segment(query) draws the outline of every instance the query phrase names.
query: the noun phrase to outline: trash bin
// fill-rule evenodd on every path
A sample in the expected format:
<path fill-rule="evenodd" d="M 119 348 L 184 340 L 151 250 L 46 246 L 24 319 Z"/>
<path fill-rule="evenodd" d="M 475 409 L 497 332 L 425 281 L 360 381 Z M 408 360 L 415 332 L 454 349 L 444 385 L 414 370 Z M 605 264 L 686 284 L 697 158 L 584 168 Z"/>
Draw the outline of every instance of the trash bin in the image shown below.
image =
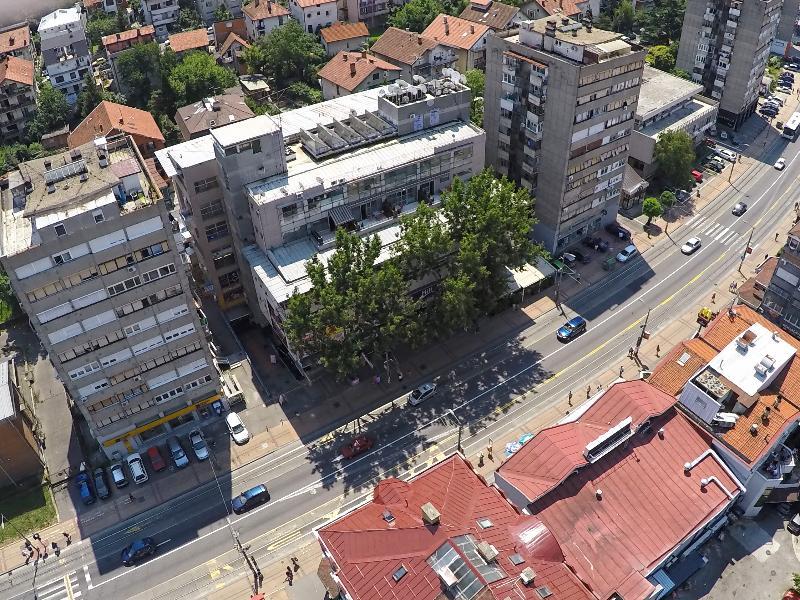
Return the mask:
<path fill-rule="evenodd" d="M 616 265 L 616 260 L 614 257 L 610 257 L 603 261 L 603 266 L 604 270 L 609 271 L 615 270 L 614 269 Z"/>

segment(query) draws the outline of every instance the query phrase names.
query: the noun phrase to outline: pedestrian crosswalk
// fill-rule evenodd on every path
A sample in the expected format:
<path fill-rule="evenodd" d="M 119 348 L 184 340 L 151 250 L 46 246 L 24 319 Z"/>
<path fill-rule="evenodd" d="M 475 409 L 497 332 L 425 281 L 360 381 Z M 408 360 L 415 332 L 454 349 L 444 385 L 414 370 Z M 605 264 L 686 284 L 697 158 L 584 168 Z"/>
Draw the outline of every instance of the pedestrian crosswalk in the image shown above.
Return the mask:
<path fill-rule="evenodd" d="M 685 224 L 693 230 L 693 234 L 701 237 L 704 242 L 714 241 L 726 246 L 728 246 L 736 242 L 741 238 L 740 234 L 733 230 L 732 227 L 726 227 L 719 223 L 715 222 L 707 216 L 695 215 Z"/>
<path fill-rule="evenodd" d="M 82 593 L 77 572 L 73 572 L 58 579 L 42 585 L 36 585 L 36 596 L 37 600 L 71 600 L 81 598 Z"/>

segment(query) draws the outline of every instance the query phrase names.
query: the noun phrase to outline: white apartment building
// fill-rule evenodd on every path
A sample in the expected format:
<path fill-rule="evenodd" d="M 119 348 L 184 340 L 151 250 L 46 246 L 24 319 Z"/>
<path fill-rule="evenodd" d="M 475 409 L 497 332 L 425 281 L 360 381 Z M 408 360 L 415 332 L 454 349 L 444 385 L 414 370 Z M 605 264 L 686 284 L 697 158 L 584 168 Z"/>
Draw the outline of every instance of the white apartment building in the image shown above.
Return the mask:
<path fill-rule="evenodd" d="M 91 53 L 85 31 L 86 27 L 86 16 L 78 5 L 71 8 L 59 9 L 44 16 L 40 22 L 38 31 L 41 41 L 42 63 L 53 86 L 63 92 L 70 104 L 74 104 L 83 85 L 83 77 L 91 71 Z"/>
<path fill-rule="evenodd" d="M 289 0 L 289 9 L 293 18 L 297 20 L 303 27 L 306 32 L 316 34 L 321 28 L 328 27 L 339 20 L 338 15 L 337 0 Z"/>
<path fill-rule="evenodd" d="M 176 30 L 179 16 L 180 8 L 178 0 L 142 0 L 142 8 L 145 23 L 154 25 L 156 38 L 161 42 L 165 41 L 168 37 L 170 33 Z"/>

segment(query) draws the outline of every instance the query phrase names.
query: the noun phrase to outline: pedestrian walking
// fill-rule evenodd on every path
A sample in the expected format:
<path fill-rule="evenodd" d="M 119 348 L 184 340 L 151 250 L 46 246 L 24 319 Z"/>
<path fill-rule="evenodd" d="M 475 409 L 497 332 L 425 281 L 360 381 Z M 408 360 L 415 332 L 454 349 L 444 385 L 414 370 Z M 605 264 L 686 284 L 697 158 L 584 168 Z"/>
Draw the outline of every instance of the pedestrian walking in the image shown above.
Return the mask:
<path fill-rule="evenodd" d="M 34 533 L 32 536 L 33 539 L 37 541 L 41 541 L 41 538 L 39 534 L 38 533 Z"/>
<path fill-rule="evenodd" d="M 633 347 L 629 347 L 628 353 L 628 357 L 631 358 L 633 358 L 634 354 L 634 349 Z"/>
<path fill-rule="evenodd" d="M 619 377 L 622 378 L 623 376 L 624 371 L 624 367 L 625 366 L 621 365 L 619 371 Z"/>
<path fill-rule="evenodd" d="M 129 493 L 128 499 L 129 497 L 129 503 L 133 503 L 135 500 L 135 499 L 132 493 Z"/>
<path fill-rule="evenodd" d="M 774 241 L 778 242 L 776 241 L 778 241 L 779 233 L 777 233 L 776 232 Z"/>
<path fill-rule="evenodd" d="M 291 559 L 292 565 L 295 572 L 296 572 L 300 569 L 300 565 L 298 560 L 294 555 Z"/>
<path fill-rule="evenodd" d="M 591 386 L 589 385 L 587 385 L 586 393 L 587 399 L 591 397 Z"/>
<path fill-rule="evenodd" d="M 656 350 L 656 356 L 658 359 L 660 352 L 660 345 L 657 345 Z"/>
<path fill-rule="evenodd" d="M 68 532 L 64 532 L 61 534 L 65 537 L 66 541 L 66 545 L 68 546 L 72 543 L 71 536 Z"/>
<path fill-rule="evenodd" d="M 602 385 L 599 385 L 599 383 L 596 389 L 596 392 L 599 393 L 602 389 Z"/>
<path fill-rule="evenodd" d="M 572 398 L 573 394 L 571 390 L 570 390 L 568 394 L 568 405 L 571 406 L 572 406 Z"/>
<path fill-rule="evenodd" d="M 29 551 L 25 548 L 23 548 L 21 552 L 22 555 L 25 560 L 25 565 L 28 565 L 32 556 L 32 552 Z"/>
<path fill-rule="evenodd" d="M 289 586 L 293 586 L 293 582 L 294 574 L 291 568 L 292 567 L 287 566 L 285 574 L 286 574 L 286 576 L 285 581 L 288 582 Z"/>
<path fill-rule="evenodd" d="M 715 302 L 716 297 L 716 293 L 712 293 L 711 299 L 711 303 L 714 304 Z"/>

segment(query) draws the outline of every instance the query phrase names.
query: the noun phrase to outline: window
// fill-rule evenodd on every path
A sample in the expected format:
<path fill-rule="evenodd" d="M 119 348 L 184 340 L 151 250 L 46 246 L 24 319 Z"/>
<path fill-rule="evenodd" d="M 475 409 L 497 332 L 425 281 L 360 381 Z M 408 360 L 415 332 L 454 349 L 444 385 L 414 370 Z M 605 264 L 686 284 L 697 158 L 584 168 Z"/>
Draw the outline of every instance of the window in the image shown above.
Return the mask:
<path fill-rule="evenodd" d="M 202 206 L 200 210 L 202 220 L 207 220 L 210 218 L 224 214 L 224 208 L 221 200 L 216 200 Z"/>
<path fill-rule="evenodd" d="M 54 225 L 54 230 L 57 236 L 63 236 L 67 234 L 67 233 L 66 229 L 63 223 L 58 223 Z"/>
<path fill-rule="evenodd" d="M 99 223 L 104 221 L 104 216 L 102 210 L 99 210 L 99 209 L 92 212 L 94 220 L 95 223 Z"/>
<path fill-rule="evenodd" d="M 374 80 L 378 80 L 380 75 L 379 73 L 375 73 L 372 75 L 372 79 Z"/>
<path fill-rule="evenodd" d="M 477 520 L 477 523 L 481 529 L 487 529 L 491 527 L 492 527 L 493 523 L 492 522 L 489 518 L 482 518 Z"/>
<path fill-rule="evenodd" d="M 253 154 L 256 154 L 261 152 L 261 147 L 260 140 L 254 140 L 251 142 L 251 146 Z"/>
<path fill-rule="evenodd" d="M 212 177 L 196 181 L 194 184 L 194 188 L 196 193 L 201 193 L 219 187 L 218 181 L 216 176 L 212 176 Z"/>
<path fill-rule="evenodd" d="M 70 251 L 65 251 L 58 254 L 53 255 L 52 258 L 56 265 L 60 265 L 64 263 L 72 260 L 72 257 Z"/>
<path fill-rule="evenodd" d="M 224 274 L 219 277 L 220 287 L 225 288 L 232 286 L 238 283 L 240 279 L 240 274 L 238 270 L 232 272 Z"/>
<path fill-rule="evenodd" d="M 205 233 L 208 241 L 212 241 L 227 236 L 229 232 L 228 230 L 228 226 L 226 221 L 219 221 L 219 222 L 209 225 L 205 227 Z"/>
<path fill-rule="evenodd" d="M 297 206 L 295 203 L 290 205 L 284 206 L 281 208 L 282 212 L 282 215 L 284 219 L 290 218 L 296 215 L 297 211 Z"/>
<path fill-rule="evenodd" d="M 399 568 L 394 572 L 392 576 L 395 582 L 399 582 L 407 573 L 407 569 L 401 564 Z"/>
<path fill-rule="evenodd" d="M 58 83 L 62 83 L 64 82 L 64 78 L 62 75 L 58 75 L 57 77 L 56 75 L 55 81 Z"/>

